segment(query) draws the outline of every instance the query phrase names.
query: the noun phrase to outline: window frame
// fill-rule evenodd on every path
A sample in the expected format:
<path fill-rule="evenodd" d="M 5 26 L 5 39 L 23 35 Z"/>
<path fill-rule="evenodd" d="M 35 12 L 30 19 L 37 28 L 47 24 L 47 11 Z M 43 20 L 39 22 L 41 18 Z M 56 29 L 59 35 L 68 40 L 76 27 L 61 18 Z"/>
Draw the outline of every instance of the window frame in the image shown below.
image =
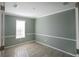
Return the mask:
<path fill-rule="evenodd" d="M 21 20 L 17 19 L 16 22 L 16 39 L 21 39 L 26 37 L 25 34 L 25 23 L 26 24 L 25 20 Z M 21 36 L 17 34 L 18 30 L 17 32 L 17 23 L 22 22 L 20 21 L 24 22 L 24 30 L 23 28 L 24 31 L 21 32 L 24 32 L 24 37 L 19 37 Z M 22 34 L 21 33 L 21 35 L 22 35 Z"/>

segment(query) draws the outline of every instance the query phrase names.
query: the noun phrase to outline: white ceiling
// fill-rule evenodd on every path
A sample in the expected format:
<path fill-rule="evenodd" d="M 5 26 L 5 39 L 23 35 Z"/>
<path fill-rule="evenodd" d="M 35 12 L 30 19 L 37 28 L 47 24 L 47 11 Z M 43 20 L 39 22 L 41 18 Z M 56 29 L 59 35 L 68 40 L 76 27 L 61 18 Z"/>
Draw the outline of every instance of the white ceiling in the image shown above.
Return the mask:
<path fill-rule="evenodd" d="M 5 12 L 9 14 L 20 15 L 18 16 L 32 17 L 40 17 L 52 14 L 56 12 L 68 9 L 74 8 L 75 7 L 75 3 L 74 2 L 70 2 L 66 5 L 63 5 L 63 2 L 16 2 L 18 3 L 14 2 L 6 2 L 5 5 Z M 14 7 L 15 4 L 17 4 L 17 7 Z"/>

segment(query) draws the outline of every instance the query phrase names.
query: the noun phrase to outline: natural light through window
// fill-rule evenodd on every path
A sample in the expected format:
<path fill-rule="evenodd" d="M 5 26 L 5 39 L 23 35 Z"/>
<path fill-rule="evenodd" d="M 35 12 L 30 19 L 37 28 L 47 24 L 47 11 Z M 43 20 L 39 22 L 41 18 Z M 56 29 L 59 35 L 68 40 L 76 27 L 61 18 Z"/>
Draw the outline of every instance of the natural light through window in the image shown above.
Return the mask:
<path fill-rule="evenodd" d="M 16 38 L 25 38 L 25 21 L 23 20 L 16 20 Z"/>

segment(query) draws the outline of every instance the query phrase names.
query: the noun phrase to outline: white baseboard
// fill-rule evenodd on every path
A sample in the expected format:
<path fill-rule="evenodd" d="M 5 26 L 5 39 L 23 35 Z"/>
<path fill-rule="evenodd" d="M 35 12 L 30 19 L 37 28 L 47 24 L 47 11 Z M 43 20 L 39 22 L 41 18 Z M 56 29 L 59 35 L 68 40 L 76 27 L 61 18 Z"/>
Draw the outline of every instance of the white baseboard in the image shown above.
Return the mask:
<path fill-rule="evenodd" d="M 57 48 L 46 44 L 38 41 L 35 41 L 38 43 L 51 48 L 59 51 L 67 54 L 71 55 L 75 57 L 77 55 L 73 54 L 72 54 L 63 50 Z"/>
<path fill-rule="evenodd" d="M 27 44 L 28 43 L 35 42 L 35 40 L 30 40 L 32 41 L 28 41 L 21 43 L 17 44 L 5 47 L 5 49 L 8 48 L 14 47 L 20 45 Z"/>

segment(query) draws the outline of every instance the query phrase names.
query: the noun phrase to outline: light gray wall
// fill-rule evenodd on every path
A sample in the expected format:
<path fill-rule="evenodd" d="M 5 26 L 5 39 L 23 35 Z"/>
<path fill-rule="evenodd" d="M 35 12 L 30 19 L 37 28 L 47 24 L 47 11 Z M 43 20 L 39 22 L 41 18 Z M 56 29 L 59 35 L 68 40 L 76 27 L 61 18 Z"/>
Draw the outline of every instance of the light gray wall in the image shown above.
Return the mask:
<path fill-rule="evenodd" d="M 26 21 L 26 30 L 25 28 L 26 32 L 26 38 L 22 39 L 16 39 L 16 36 L 10 37 L 5 37 L 5 45 L 8 46 L 14 45 L 20 43 L 25 42 L 30 40 L 34 40 L 36 38 L 37 41 L 44 43 L 53 47 L 56 47 L 57 48 L 73 54 L 76 54 L 76 48 L 75 50 L 76 46 L 76 42 L 75 41 L 71 41 L 74 40 L 76 40 L 76 35 L 75 31 L 76 33 L 75 26 L 75 10 L 73 9 L 66 11 L 52 15 L 47 16 L 36 19 L 36 22 L 35 19 L 27 18 L 26 18 L 15 16 L 6 15 L 5 18 L 5 36 L 17 35 L 16 34 L 16 20 L 18 19 L 22 20 L 21 19 Z M 71 39 L 72 40 L 70 40 L 62 39 L 53 37 L 51 38 L 52 37 L 42 36 L 45 35 L 60 37 Z M 27 33 L 30 33 L 43 34 L 43 35 L 36 35 L 37 36 L 33 35 L 27 35 Z"/>
<path fill-rule="evenodd" d="M 30 40 L 34 40 L 35 38 L 34 37 L 36 36 L 27 34 L 30 33 L 34 33 L 35 31 L 35 19 L 30 18 L 26 18 L 17 16 L 13 16 L 7 15 L 5 17 L 5 44 L 6 48 L 8 46 L 14 45 L 20 43 L 26 42 Z M 25 26 L 26 37 L 22 39 L 16 39 L 16 20 L 25 20 L 26 23 Z"/>
<path fill-rule="evenodd" d="M 74 41 L 72 41 L 72 40 L 76 40 L 76 36 L 75 23 L 75 9 L 70 9 L 72 10 L 69 10 L 55 14 L 43 17 L 37 19 L 36 22 L 36 33 L 39 34 L 44 34 L 42 35 L 37 35 L 36 36 L 36 40 L 44 43 L 53 47 L 55 47 L 59 49 L 63 50 L 70 53 L 75 54 L 76 52 L 76 48 L 75 50 L 76 46 L 76 42 Z M 58 38 L 53 37 L 55 38 L 53 38 L 45 36 L 42 36 L 45 35 L 60 37 L 71 39 L 71 40 L 62 39 Z"/>

